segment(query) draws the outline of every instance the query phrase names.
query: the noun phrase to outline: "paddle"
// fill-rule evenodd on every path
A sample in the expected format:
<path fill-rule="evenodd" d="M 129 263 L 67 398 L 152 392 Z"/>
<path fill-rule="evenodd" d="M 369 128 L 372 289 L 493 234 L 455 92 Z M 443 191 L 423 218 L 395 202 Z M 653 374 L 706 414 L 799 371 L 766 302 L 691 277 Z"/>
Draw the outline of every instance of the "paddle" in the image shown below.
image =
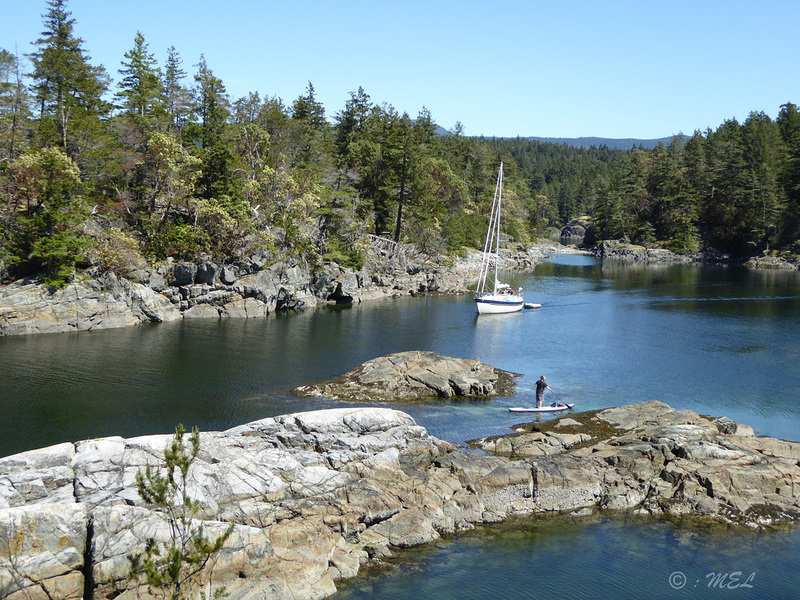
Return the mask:
<path fill-rule="evenodd" d="M 566 404 L 561 398 L 558 394 L 555 393 L 552 389 L 548 387 L 547 389 L 557 398 L 558 402 L 562 404 Z"/>

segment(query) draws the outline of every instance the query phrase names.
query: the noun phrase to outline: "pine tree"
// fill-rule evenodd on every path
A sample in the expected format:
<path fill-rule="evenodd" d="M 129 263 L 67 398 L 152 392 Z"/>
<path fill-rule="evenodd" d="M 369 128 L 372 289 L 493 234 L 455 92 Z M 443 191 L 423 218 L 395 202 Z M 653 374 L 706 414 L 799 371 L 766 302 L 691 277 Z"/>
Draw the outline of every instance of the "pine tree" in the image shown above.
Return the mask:
<path fill-rule="evenodd" d="M 800 241 L 800 111 L 797 106 L 791 103 L 782 105 L 777 120 L 782 139 L 786 148 L 787 157 L 784 163 L 781 175 L 781 181 L 787 197 L 787 206 L 784 212 L 781 233 L 781 243 L 785 244 Z"/>
<path fill-rule="evenodd" d="M 137 491 L 145 503 L 158 509 L 169 528 L 169 542 L 159 542 L 152 538 L 147 541 L 144 552 L 129 556 L 130 567 L 129 580 L 137 582 L 143 579 L 152 594 L 175 600 L 183 600 L 202 589 L 202 579 L 205 568 L 223 548 L 234 528 L 233 523 L 220 535 L 210 539 L 198 517 L 200 505 L 189 496 L 189 472 L 200 451 L 200 432 L 195 428 L 190 435 L 188 447 L 184 440 L 185 428 L 178 424 L 171 444 L 165 448 L 163 470 L 148 465 L 144 472 L 140 470 L 136 473 Z M 221 598 L 226 595 L 224 587 L 215 589 L 212 598 Z"/>
<path fill-rule="evenodd" d="M 778 125 L 764 112 L 752 112 L 744 123 L 742 131 L 747 186 L 746 204 L 743 208 L 743 215 L 750 230 L 748 243 L 759 251 L 767 249 L 776 243 L 779 227 L 779 216 L 784 209 L 786 197 L 779 183 L 785 155 L 785 150 Z"/>
<path fill-rule="evenodd" d="M 90 132 L 99 120 L 108 114 L 111 106 L 101 98 L 108 87 L 108 77 L 103 67 L 93 67 L 82 47 L 83 40 L 74 36 L 74 20 L 66 9 L 67 0 L 48 0 L 49 10 L 44 16 L 44 30 L 40 39 L 34 43 L 39 48 L 29 56 L 33 67 L 33 90 L 39 110 L 39 134 L 42 145 L 58 144 L 73 158 L 79 156 L 85 145 L 78 142 L 77 138 Z"/>
<path fill-rule="evenodd" d="M 193 106 L 195 115 L 199 120 L 197 132 L 197 140 L 203 149 L 208 150 L 220 141 L 229 116 L 229 102 L 226 89 L 221 79 L 215 76 L 207 64 L 205 58 L 202 54 L 198 66 L 198 70 L 194 77 L 195 85 L 193 92 Z"/>
<path fill-rule="evenodd" d="M 171 46 L 168 50 L 168 54 L 163 76 L 162 83 L 166 113 L 168 117 L 168 130 L 180 136 L 190 113 L 191 95 L 189 91 L 182 83 L 187 74 L 182 68 L 182 60 L 175 47 Z"/>
<path fill-rule="evenodd" d="M 361 86 L 357 92 L 350 92 L 350 98 L 346 103 L 344 109 L 335 116 L 334 144 L 338 163 L 347 166 L 353 166 L 354 157 L 351 152 L 351 145 L 357 142 L 363 136 L 367 120 L 372 108 L 370 97 Z"/>
<path fill-rule="evenodd" d="M 744 253 L 749 249 L 746 244 L 748 238 L 747 227 L 742 218 L 742 208 L 745 204 L 745 162 L 742 138 L 742 127 L 735 118 L 726 121 L 710 134 L 707 143 L 708 170 L 710 183 L 710 194 L 705 200 L 701 217 L 701 222 L 711 246 L 727 252 Z"/>
<path fill-rule="evenodd" d="M 18 56 L 0 48 L 0 160 L 5 159 L 13 160 L 20 154 L 24 152 L 27 146 L 27 134 L 30 127 L 29 119 L 30 113 L 27 94 L 21 79 Z"/>
<path fill-rule="evenodd" d="M 294 163 L 308 171 L 305 177 L 315 180 L 319 179 L 318 165 L 325 161 L 328 153 L 329 128 L 326 120 L 324 106 L 316 99 L 315 90 L 310 81 L 305 94 L 296 99 L 292 107 L 292 115 L 294 145 Z"/>
<path fill-rule="evenodd" d="M 122 61 L 123 68 L 118 71 L 123 77 L 119 85 L 120 90 L 117 94 L 117 98 L 121 101 L 122 107 L 127 113 L 141 117 L 154 117 L 163 111 L 163 91 L 156 59 L 148 50 L 148 46 L 142 33 L 137 32 L 133 48 L 124 54 L 126 61 Z"/>
<path fill-rule="evenodd" d="M 294 102 L 292 110 L 292 119 L 307 123 L 311 130 L 318 130 L 326 125 L 324 114 L 325 112 L 324 107 L 321 103 L 317 101 L 314 88 L 311 82 L 308 82 L 306 94 L 301 96 Z"/>

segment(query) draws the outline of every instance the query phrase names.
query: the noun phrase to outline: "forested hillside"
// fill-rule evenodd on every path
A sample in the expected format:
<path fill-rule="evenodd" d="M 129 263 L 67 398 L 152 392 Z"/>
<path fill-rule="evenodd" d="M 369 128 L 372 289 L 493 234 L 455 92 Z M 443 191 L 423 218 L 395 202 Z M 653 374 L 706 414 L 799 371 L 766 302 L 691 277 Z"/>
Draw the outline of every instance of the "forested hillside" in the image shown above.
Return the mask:
<path fill-rule="evenodd" d="M 634 242 L 683 250 L 711 248 L 744 255 L 796 245 L 800 232 L 800 114 L 794 104 L 783 104 L 776 120 L 754 111 L 742 125 L 735 120 L 652 149 L 611 150 L 606 147 L 579 148 L 525 139 L 467 138 L 458 124 L 449 136 L 438 135 L 434 117 L 423 107 L 412 117 L 358 89 L 330 112 L 317 99 L 311 82 L 301 96 L 289 102 L 258 90 L 240 98 L 230 98 L 221 79 L 202 56 L 190 73 L 178 50 L 170 47 L 165 65 L 158 65 L 142 31 L 116 66 L 93 65 L 64 0 L 47 0 L 42 35 L 23 56 L 0 49 L 0 278 L 6 280 L 38 273 L 59 285 L 90 264 L 117 271 L 168 258 L 189 259 L 205 254 L 224 262 L 258 245 L 297 255 L 314 264 L 329 258 L 352 268 L 362 265 L 367 233 L 415 243 L 426 253 L 459 252 L 463 246 L 481 246 L 498 165 L 505 161 L 505 231 L 523 244 L 581 214 L 594 218 L 598 238 L 628 238 Z"/>

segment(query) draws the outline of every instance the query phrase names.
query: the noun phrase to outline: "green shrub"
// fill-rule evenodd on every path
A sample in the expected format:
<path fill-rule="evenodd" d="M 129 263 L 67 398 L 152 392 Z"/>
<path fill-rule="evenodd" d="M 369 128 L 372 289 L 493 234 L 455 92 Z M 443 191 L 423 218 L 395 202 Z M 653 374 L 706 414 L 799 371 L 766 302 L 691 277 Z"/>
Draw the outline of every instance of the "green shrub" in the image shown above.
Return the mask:
<path fill-rule="evenodd" d="M 104 234 L 103 238 L 98 244 L 96 250 L 96 256 L 104 270 L 111 271 L 123 276 L 129 274 L 132 268 L 146 268 L 146 262 L 139 249 L 138 241 L 129 233 L 116 229 L 109 229 Z"/>
<path fill-rule="evenodd" d="M 443 223 L 442 232 L 447 241 L 447 247 L 448 253 L 463 253 L 462 247 L 483 248 L 486 236 L 488 224 L 487 219 L 481 215 L 464 213 L 456 213 L 449 216 Z"/>
<path fill-rule="evenodd" d="M 83 261 L 88 250 L 94 246 L 94 240 L 82 234 L 68 230 L 40 238 L 33 244 L 32 255 L 40 260 L 46 269 L 44 279 L 46 284 L 57 287 L 63 287 L 68 284 L 75 270 L 76 263 Z"/>
<path fill-rule="evenodd" d="M 364 267 L 366 260 L 366 249 L 357 243 L 349 245 L 342 241 L 337 239 L 331 239 L 328 244 L 328 252 L 324 255 L 324 259 L 335 262 L 341 266 L 355 271 L 359 271 Z"/>
<path fill-rule="evenodd" d="M 166 223 L 160 231 L 148 239 L 145 245 L 145 255 L 152 260 L 159 261 L 171 256 L 176 258 L 190 260 L 211 250 L 212 244 L 210 236 L 203 230 L 186 223 Z"/>
<path fill-rule="evenodd" d="M 213 540 L 207 539 L 202 525 L 197 525 L 195 519 L 200 507 L 189 496 L 187 488 L 187 475 L 200 449 L 199 431 L 195 428 L 190 435 L 188 447 L 184 442 L 185 428 L 178 424 L 171 444 L 164 449 L 164 473 L 147 465 L 145 472 L 139 470 L 136 475 L 138 493 L 144 502 L 159 509 L 170 528 L 170 540 L 164 543 L 148 540 L 145 551 L 129 557 L 130 566 L 129 580 L 134 581 L 144 580 L 151 590 L 173 600 L 182 600 L 188 597 L 187 592 L 197 587 L 202 570 L 216 553 L 221 550 L 233 530 L 232 524 L 225 533 Z M 215 598 L 225 596 L 224 588 L 218 588 L 214 594 Z"/>

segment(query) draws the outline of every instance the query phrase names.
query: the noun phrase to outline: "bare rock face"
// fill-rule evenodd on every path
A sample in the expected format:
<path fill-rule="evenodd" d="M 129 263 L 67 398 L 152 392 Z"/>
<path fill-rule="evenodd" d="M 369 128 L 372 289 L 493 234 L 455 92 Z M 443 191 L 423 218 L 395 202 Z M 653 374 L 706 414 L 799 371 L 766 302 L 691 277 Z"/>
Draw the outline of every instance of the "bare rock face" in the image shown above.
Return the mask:
<path fill-rule="evenodd" d="M 125 327 L 145 322 L 165 322 L 181 318 L 180 311 L 163 296 L 147 286 L 121 279 L 108 272 L 101 281 L 93 280 L 71 284 L 63 289 L 50 289 L 34 282 L 21 282 L 0 288 L 0 335 L 17 335 L 41 333 L 57 333 Z"/>
<path fill-rule="evenodd" d="M 201 449 L 188 474 L 186 493 L 198 507 L 194 520 L 212 539 L 233 526 L 230 536 L 187 593 L 195 598 L 225 586 L 231 600 L 262 598 L 293 600 L 325 598 L 335 594 L 337 581 L 357 576 L 361 568 L 390 556 L 395 549 L 417 545 L 485 523 L 499 522 L 514 514 L 563 513 L 582 515 L 602 508 L 678 519 L 694 515 L 756 527 L 800 523 L 800 443 L 755 437 L 749 427 L 650 402 L 631 406 L 569 415 L 551 423 L 519 425 L 516 434 L 478 440 L 474 444 L 488 451 L 511 454 L 519 460 L 467 451 L 431 436 L 406 413 L 387 408 L 345 408 L 275 416 L 220 432 L 200 433 Z M 0 598 L 16 600 L 130 599 L 152 597 L 148 588 L 128 579 L 131 558 L 152 540 L 169 541 L 171 529 L 162 512 L 144 502 L 138 494 L 135 475 L 149 466 L 161 470 L 170 434 L 125 439 L 114 437 L 69 443 L 0 458 Z"/>
<path fill-rule="evenodd" d="M 374 402 L 404 400 L 415 400 L 420 398 L 466 396 L 488 397 L 502 394 L 509 395 L 513 393 L 514 379 L 517 375 L 485 365 L 478 359 L 467 360 L 441 356 L 432 352 L 413 351 L 393 354 L 368 361 L 331 382 L 314 386 L 302 386 L 294 390 L 296 394 L 309 397 L 319 396 L 365 402 Z"/>
<path fill-rule="evenodd" d="M 201 507 L 195 518 L 212 538 L 234 525 L 230 538 L 203 573 L 200 583 L 211 587 L 191 590 L 193 597 L 224 585 L 232 600 L 251 598 L 301 599 L 327 597 L 336 592 L 335 581 L 355 576 L 363 566 L 391 555 L 393 548 L 412 546 L 472 527 L 474 523 L 498 521 L 513 512 L 531 512 L 531 468 L 496 457 L 475 457 L 427 434 L 408 414 L 385 408 L 346 408 L 280 416 L 243 425 L 224 432 L 201 434 L 201 451 L 189 472 L 188 495 Z M 128 581 L 129 557 L 143 550 L 149 539 L 169 541 L 170 529 L 162 514 L 143 502 L 136 489 L 136 473 L 150 465 L 159 469 L 171 434 L 127 439 L 114 437 L 57 445 L 0 459 L 0 598 L 57 600 L 82 598 L 89 587 L 93 598 L 148 598 L 147 589 Z"/>
<path fill-rule="evenodd" d="M 22 280 L 0 287 L 0 336 L 80 331 L 127 327 L 148 322 L 162 322 L 180 319 L 260 318 L 278 311 L 308 309 L 326 305 L 358 303 L 375 299 L 424 294 L 468 294 L 466 283 L 477 279 L 482 256 L 477 251 L 462 259 L 422 259 L 415 252 L 397 264 L 371 264 L 357 272 L 330 262 L 313 269 L 306 262 L 293 259 L 278 261 L 268 252 L 255 249 L 251 255 L 239 258 L 229 265 L 218 265 L 207 258 L 194 262 L 167 263 L 157 268 L 141 268 L 132 265 L 124 278 L 94 267 L 84 272 L 82 279 L 61 289 L 51 289 L 38 279 Z M 508 266 L 514 268 L 531 268 L 541 257 L 539 250 L 509 252 L 504 258 Z"/>
<path fill-rule="evenodd" d="M 515 426 L 517 433 L 474 440 L 470 444 L 494 454 L 523 458 L 532 466 L 537 508 L 548 510 L 568 510 L 581 507 L 626 510 L 658 516 L 701 515 L 756 527 L 800 523 L 800 443 L 754 436 L 752 428 L 725 418 L 702 417 L 689 410 L 677 411 L 659 401 L 576 414 L 543 424 L 532 423 Z"/>
<path fill-rule="evenodd" d="M 682 254 L 677 254 L 669 250 L 654 248 L 648 248 L 632 244 L 624 240 L 605 240 L 593 247 L 592 250 L 593 255 L 599 258 L 611 258 L 627 262 L 646 263 L 666 263 L 691 262 L 696 259 L 690 256 Z"/>

